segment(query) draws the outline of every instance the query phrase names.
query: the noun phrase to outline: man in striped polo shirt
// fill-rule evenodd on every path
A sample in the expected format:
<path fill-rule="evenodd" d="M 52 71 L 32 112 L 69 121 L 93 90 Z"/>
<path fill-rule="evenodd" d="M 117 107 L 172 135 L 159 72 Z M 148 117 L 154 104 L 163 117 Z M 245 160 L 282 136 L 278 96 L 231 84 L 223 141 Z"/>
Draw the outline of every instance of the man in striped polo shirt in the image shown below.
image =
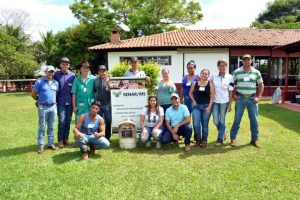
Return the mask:
<path fill-rule="evenodd" d="M 235 113 L 234 122 L 231 129 L 230 133 L 231 141 L 231 146 L 236 146 L 236 139 L 238 131 L 240 127 L 240 123 L 244 112 L 244 109 L 247 108 L 250 122 L 251 140 L 250 144 L 258 148 L 261 146 L 258 142 L 259 133 L 258 116 L 258 103 L 263 93 L 264 86 L 260 71 L 251 66 L 252 62 L 251 55 L 245 54 L 242 58 L 243 67 L 239 68 L 234 71 L 233 76 L 235 83 L 236 96 L 235 97 L 236 101 L 235 108 Z M 258 92 L 256 92 L 256 85 L 258 85 Z"/>

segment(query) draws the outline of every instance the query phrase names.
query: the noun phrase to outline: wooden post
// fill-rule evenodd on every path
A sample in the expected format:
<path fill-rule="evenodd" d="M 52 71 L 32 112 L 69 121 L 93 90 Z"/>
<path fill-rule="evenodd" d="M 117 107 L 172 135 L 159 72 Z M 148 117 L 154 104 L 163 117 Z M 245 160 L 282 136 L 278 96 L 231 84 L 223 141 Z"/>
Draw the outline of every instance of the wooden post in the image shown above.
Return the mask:
<path fill-rule="evenodd" d="M 288 71 L 289 57 L 289 53 L 286 53 L 285 66 L 285 94 L 283 98 L 283 104 L 286 99 L 287 101 L 288 95 Z"/>

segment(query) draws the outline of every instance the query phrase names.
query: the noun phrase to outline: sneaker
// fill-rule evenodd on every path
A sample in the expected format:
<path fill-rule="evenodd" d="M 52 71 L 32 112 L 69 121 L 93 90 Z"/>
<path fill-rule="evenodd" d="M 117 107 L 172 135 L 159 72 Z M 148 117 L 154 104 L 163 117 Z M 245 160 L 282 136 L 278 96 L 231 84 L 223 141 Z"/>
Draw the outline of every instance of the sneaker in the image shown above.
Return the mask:
<path fill-rule="evenodd" d="M 221 142 L 217 142 L 213 145 L 216 147 L 219 147 L 223 144 Z"/>
<path fill-rule="evenodd" d="M 230 146 L 235 147 L 236 147 L 236 143 L 237 143 L 235 139 L 233 140 L 231 140 Z"/>
<path fill-rule="evenodd" d="M 53 145 L 52 146 L 48 146 L 49 151 L 50 150 L 54 150 L 54 151 L 59 149 L 59 148 Z"/>
<path fill-rule="evenodd" d="M 206 148 L 207 146 L 207 142 L 202 142 L 200 147 L 202 148 Z"/>
<path fill-rule="evenodd" d="M 201 142 L 200 141 L 196 141 L 196 142 L 194 146 L 195 147 L 200 147 Z"/>
<path fill-rule="evenodd" d="M 43 147 L 39 147 L 37 152 L 39 153 L 37 154 L 44 154 L 44 148 Z"/>
<path fill-rule="evenodd" d="M 250 145 L 256 146 L 254 147 L 260 148 L 262 146 L 258 143 L 257 139 L 256 141 L 252 141 L 251 140 Z"/>
<path fill-rule="evenodd" d="M 190 145 L 186 145 L 184 150 L 187 152 L 189 152 L 191 150 L 191 146 Z"/>
<path fill-rule="evenodd" d="M 146 145 L 145 145 L 147 148 L 151 147 L 151 141 L 146 142 Z"/>
<path fill-rule="evenodd" d="M 71 142 L 68 140 L 64 141 L 63 143 L 68 146 L 71 145 Z"/>
<path fill-rule="evenodd" d="M 162 142 L 158 141 L 156 143 L 156 148 L 159 149 L 161 148 L 161 143 Z"/>
<path fill-rule="evenodd" d="M 89 157 L 87 152 L 83 153 L 82 154 L 82 159 L 84 160 L 88 160 Z"/>
<path fill-rule="evenodd" d="M 60 141 L 58 143 L 58 147 L 60 147 L 60 148 L 64 147 L 64 142 Z"/>

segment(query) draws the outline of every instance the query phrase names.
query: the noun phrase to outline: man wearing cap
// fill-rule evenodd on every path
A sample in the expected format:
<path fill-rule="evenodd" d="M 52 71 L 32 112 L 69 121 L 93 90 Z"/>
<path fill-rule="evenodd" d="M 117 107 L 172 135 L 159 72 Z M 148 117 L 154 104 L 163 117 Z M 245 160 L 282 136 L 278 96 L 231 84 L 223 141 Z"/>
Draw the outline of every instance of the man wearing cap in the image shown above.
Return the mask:
<path fill-rule="evenodd" d="M 85 113 L 88 113 L 90 108 L 91 103 L 94 101 L 94 82 L 96 78 L 95 76 L 90 74 L 90 66 L 88 62 L 84 62 L 83 64 L 82 62 L 80 69 L 81 73 L 82 74 L 77 77 L 76 77 L 72 86 L 71 92 L 72 94 L 72 101 L 73 111 L 76 115 L 76 122 L 77 122 L 80 116 Z"/>
<path fill-rule="evenodd" d="M 190 151 L 191 147 L 190 146 L 190 140 L 192 133 L 192 128 L 190 124 L 190 114 L 186 105 L 180 104 L 180 99 L 177 93 L 172 93 L 171 96 L 171 100 L 172 106 L 169 107 L 166 111 L 165 117 L 165 121 L 167 129 L 163 134 L 162 139 L 162 143 L 164 144 L 172 142 L 178 143 L 179 136 L 182 136 L 186 139 L 184 140 L 185 146 L 185 151 Z"/>
<path fill-rule="evenodd" d="M 75 74 L 73 72 L 69 71 L 70 63 L 68 58 L 64 57 L 60 59 L 60 70 L 55 72 L 54 76 L 53 77 L 59 84 L 59 91 L 57 97 L 57 102 L 58 124 L 58 141 L 59 147 L 63 147 L 65 145 L 70 145 L 69 136 L 70 125 L 72 118 L 72 96 L 71 92 L 72 86 L 73 83 L 75 78 Z"/>
<path fill-rule="evenodd" d="M 95 101 L 99 101 L 101 103 L 101 107 L 98 114 L 105 119 L 105 138 L 109 140 L 110 140 L 111 136 L 111 102 L 110 89 L 108 79 L 109 78 L 107 73 L 106 72 L 106 68 L 103 64 L 98 67 L 98 71 L 99 77 L 95 80 L 94 85 L 95 97 Z"/>
<path fill-rule="evenodd" d="M 39 145 L 38 151 L 39 155 L 44 153 L 44 138 L 46 123 L 47 125 L 48 145 L 48 149 L 57 150 L 57 147 L 54 146 L 54 131 L 56 111 L 56 94 L 59 90 L 59 85 L 57 81 L 52 78 L 56 69 L 52 66 L 47 66 L 45 69 L 45 76 L 35 82 L 31 95 L 34 100 L 37 100 L 38 104 L 38 115 L 39 119 L 38 124 L 38 147 Z"/>
<path fill-rule="evenodd" d="M 146 77 L 145 72 L 139 69 L 138 69 L 137 65 L 138 61 L 138 58 L 136 57 L 132 57 L 131 60 L 130 65 L 131 63 L 131 68 L 126 71 L 124 75 L 126 77 Z"/>
<path fill-rule="evenodd" d="M 231 142 L 230 146 L 236 146 L 236 139 L 238 131 L 240 127 L 240 123 L 244 112 L 244 109 L 247 108 L 250 122 L 251 138 L 250 144 L 258 148 L 261 146 L 258 142 L 259 133 L 258 114 L 258 103 L 263 94 L 264 86 L 262 77 L 260 71 L 251 66 L 252 62 L 251 55 L 245 54 L 242 58 L 243 67 L 239 68 L 234 71 L 233 76 L 235 83 L 236 96 L 234 98 L 236 99 L 234 123 L 233 124 L 230 133 Z M 258 85 L 258 92 L 256 92 L 256 85 Z"/>

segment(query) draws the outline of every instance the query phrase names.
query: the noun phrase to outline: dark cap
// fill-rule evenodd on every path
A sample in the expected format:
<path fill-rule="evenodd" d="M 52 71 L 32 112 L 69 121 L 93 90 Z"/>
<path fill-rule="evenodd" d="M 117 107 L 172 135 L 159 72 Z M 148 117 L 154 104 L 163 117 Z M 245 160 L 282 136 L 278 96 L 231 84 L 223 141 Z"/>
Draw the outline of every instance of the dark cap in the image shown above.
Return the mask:
<path fill-rule="evenodd" d="M 136 57 L 131 57 L 131 62 L 137 62 L 138 60 L 138 58 Z"/>
<path fill-rule="evenodd" d="M 99 72 L 101 70 L 105 70 L 106 72 L 106 67 L 104 65 L 100 65 L 98 68 Z"/>
<path fill-rule="evenodd" d="M 247 59 L 251 59 L 252 58 L 250 54 L 244 54 L 242 58 L 242 60 Z"/>
<path fill-rule="evenodd" d="M 62 57 L 60 61 L 60 63 L 67 62 L 65 63 L 70 63 L 69 59 L 66 57 Z"/>

